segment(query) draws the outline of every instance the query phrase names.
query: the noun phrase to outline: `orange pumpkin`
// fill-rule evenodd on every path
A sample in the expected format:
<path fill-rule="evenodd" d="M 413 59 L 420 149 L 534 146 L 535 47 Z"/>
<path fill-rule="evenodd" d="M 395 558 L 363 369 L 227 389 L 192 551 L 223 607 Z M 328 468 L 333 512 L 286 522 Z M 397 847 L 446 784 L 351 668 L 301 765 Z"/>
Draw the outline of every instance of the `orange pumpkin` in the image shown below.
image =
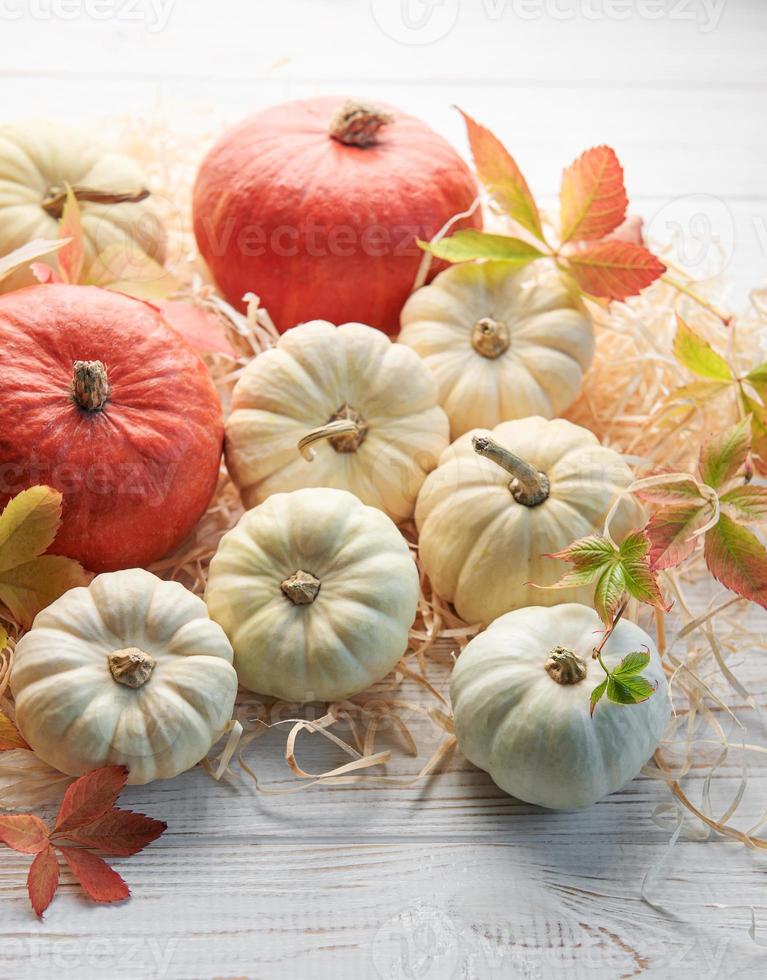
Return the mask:
<path fill-rule="evenodd" d="M 223 440 L 223 419 L 219 400 L 203 362 L 166 323 L 154 306 L 121 294 L 95 287 L 54 284 L 27 288 L 0 297 L 0 507 L 21 490 L 33 484 L 48 484 L 63 493 L 63 522 L 52 551 L 77 559 L 96 572 L 149 564 L 174 549 L 186 537 L 205 510 L 216 488 Z"/>
<path fill-rule="evenodd" d="M 255 291 L 281 331 L 307 320 L 321 319 L 336 323 L 358 321 L 396 334 L 400 310 L 413 286 L 423 255 L 415 239 L 431 239 L 452 217 L 471 208 L 479 192 L 471 173 L 454 148 L 422 122 L 395 109 L 375 107 L 332 97 L 320 97 L 276 106 L 256 114 L 225 134 L 202 162 L 194 192 L 194 227 L 198 245 L 218 284 L 231 303 L 241 307 L 244 293 Z M 481 226 L 479 208 L 453 228 Z"/>

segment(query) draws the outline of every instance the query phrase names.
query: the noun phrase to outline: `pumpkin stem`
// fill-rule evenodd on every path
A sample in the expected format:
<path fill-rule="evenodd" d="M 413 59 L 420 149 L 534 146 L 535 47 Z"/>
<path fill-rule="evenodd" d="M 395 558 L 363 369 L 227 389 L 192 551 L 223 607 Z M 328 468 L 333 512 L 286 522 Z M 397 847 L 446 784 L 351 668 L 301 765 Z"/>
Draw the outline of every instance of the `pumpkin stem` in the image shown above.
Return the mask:
<path fill-rule="evenodd" d="M 499 465 L 513 477 L 509 487 L 515 501 L 528 507 L 533 507 L 542 503 L 548 498 L 550 490 L 550 482 L 547 476 L 497 443 L 492 438 L 484 436 L 473 436 L 472 443 L 474 450 L 480 455 Z"/>
<path fill-rule="evenodd" d="M 312 604 L 320 591 L 321 581 L 311 574 L 299 569 L 291 576 L 281 583 L 281 589 L 290 601 L 297 605 Z"/>
<path fill-rule="evenodd" d="M 354 409 L 346 403 L 330 417 L 326 424 L 310 431 L 298 441 L 297 448 L 308 462 L 315 458 L 315 452 L 309 447 L 315 442 L 326 439 L 336 452 L 343 453 L 356 452 L 365 439 L 369 428 L 364 418 Z"/>
<path fill-rule="evenodd" d="M 86 202 L 110 205 L 125 203 L 138 203 L 150 196 L 150 191 L 146 188 L 142 188 L 121 192 L 106 191 L 82 186 L 72 186 L 71 190 L 77 202 Z M 68 188 L 55 185 L 50 187 L 46 196 L 41 203 L 42 208 L 53 217 L 57 219 L 61 218 L 68 194 Z"/>
<path fill-rule="evenodd" d="M 73 400 L 80 408 L 92 412 L 102 410 L 110 396 L 111 390 L 106 367 L 102 361 L 79 361 L 74 361 L 71 387 Z"/>
<path fill-rule="evenodd" d="M 582 681 L 587 676 L 587 669 L 585 661 L 578 657 L 571 651 L 558 645 L 551 653 L 544 666 L 549 675 L 553 680 L 562 685 L 571 685 Z"/>
<path fill-rule="evenodd" d="M 338 110 L 331 121 L 329 133 L 331 137 L 346 145 L 364 148 L 376 143 L 379 130 L 386 125 L 394 121 L 393 115 L 372 104 L 349 99 Z"/>
<path fill-rule="evenodd" d="M 493 319 L 489 317 L 484 317 L 477 321 L 472 328 L 471 341 L 474 350 L 482 356 L 489 359 L 495 359 L 504 353 L 510 347 L 510 336 L 508 328 L 505 323 Z"/>
<path fill-rule="evenodd" d="M 116 682 L 133 689 L 141 688 L 150 678 L 156 665 L 155 659 L 149 654 L 135 647 L 115 651 L 108 656 L 109 668 L 113 678 Z"/>

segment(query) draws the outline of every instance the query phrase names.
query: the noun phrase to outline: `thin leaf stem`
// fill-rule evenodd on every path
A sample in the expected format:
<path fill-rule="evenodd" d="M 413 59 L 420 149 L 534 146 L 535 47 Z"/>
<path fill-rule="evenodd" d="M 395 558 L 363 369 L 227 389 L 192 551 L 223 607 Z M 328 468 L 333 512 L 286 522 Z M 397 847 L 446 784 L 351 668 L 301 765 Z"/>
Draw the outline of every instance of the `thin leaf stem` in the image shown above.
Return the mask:
<path fill-rule="evenodd" d="M 702 297 L 697 293 L 691 287 L 668 275 L 662 275 L 661 281 L 687 296 L 721 320 L 724 326 L 729 326 L 733 315 L 725 313 L 709 301 Z"/>

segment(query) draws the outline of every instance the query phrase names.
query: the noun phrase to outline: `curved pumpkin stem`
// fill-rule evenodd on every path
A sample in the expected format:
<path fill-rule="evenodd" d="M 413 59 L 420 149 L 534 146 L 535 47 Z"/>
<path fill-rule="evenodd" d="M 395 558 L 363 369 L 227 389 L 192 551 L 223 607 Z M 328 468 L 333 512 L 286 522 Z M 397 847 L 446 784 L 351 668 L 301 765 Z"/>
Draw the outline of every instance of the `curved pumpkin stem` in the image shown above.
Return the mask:
<path fill-rule="evenodd" d="M 472 443 L 475 452 L 497 464 L 513 477 L 509 488 L 515 500 L 526 507 L 533 507 L 542 503 L 548 498 L 550 491 L 550 482 L 546 474 L 540 472 L 510 451 L 496 443 L 492 438 L 484 436 L 473 436 Z"/>
<path fill-rule="evenodd" d="M 315 452 L 310 448 L 312 444 L 324 439 L 332 439 L 345 436 L 351 436 L 354 440 L 358 439 L 362 431 L 359 425 L 351 419 L 342 419 L 331 421 L 309 432 L 299 440 L 297 447 L 302 456 L 308 461 L 312 461 L 315 457 Z"/>
<path fill-rule="evenodd" d="M 150 191 L 146 188 L 141 188 L 120 192 L 100 190 L 83 186 L 71 186 L 72 194 L 78 202 L 86 202 L 104 204 L 139 203 L 150 196 Z M 68 192 L 66 187 L 52 186 L 41 203 L 42 208 L 53 217 L 59 219 L 62 215 Z"/>

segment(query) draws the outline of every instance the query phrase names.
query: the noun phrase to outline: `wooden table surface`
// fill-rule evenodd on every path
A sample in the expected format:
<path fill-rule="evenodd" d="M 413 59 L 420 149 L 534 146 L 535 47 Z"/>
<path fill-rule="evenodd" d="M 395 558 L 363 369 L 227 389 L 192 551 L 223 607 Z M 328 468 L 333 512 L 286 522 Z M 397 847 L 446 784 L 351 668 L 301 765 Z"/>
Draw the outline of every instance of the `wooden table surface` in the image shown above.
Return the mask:
<path fill-rule="evenodd" d="M 170 822 L 166 836 L 139 856 L 114 862 L 132 885 L 134 898 L 121 907 L 94 907 L 67 883 L 40 924 L 25 900 L 27 857 L 0 849 L 0 976 L 7 978 L 230 978 L 312 980 L 479 980 L 564 977 L 743 978 L 767 976 L 767 868 L 764 856 L 722 839 L 704 840 L 700 824 L 685 818 L 677 843 L 668 851 L 676 820 L 669 791 L 662 782 L 644 777 L 584 813 L 551 814 L 508 798 L 457 754 L 439 777 L 405 788 L 318 787 L 297 796 L 261 796 L 249 782 L 217 786 L 201 771 L 124 794 L 128 805 Z M 462 127 L 450 105 L 458 103 L 504 136 L 542 199 L 554 202 L 561 168 L 587 146 L 608 141 L 622 157 L 633 208 L 644 215 L 657 238 L 675 239 L 689 265 L 725 273 L 737 306 L 766 271 L 767 190 L 767 5 L 760 0 L 483 0 L 327 0 L 133 1 L 0 2 L 0 71 L 3 117 L 49 116 L 87 122 L 134 112 L 159 116 L 175 131 L 222 112 L 232 116 L 286 98 L 321 92 L 355 93 L 406 107 L 464 147 Z M 249 757 L 266 782 L 285 787 L 292 779 L 280 756 L 284 735 L 270 734 L 253 745 Z M 734 668 L 763 705 L 767 696 L 764 648 L 744 650 Z M 739 756 L 719 767 L 711 783 L 712 813 L 721 814 L 743 775 Z M 737 824 L 757 823 L 767 804 L 767 775 L 752 752 L 746 813 Z M 313 736 L 302 743 L 301 759 L 308 769 L 340 761 Z M 414 720 L 424 749 L 420 760 L 399 756 L 397 772 L 416 772 L 435 743 L 432 729 Z M 764 745 L 767 739 L 754 712 L 744 712 L 745 740 Z M 692 798 L 699 803 L 708 766 L 685 782 Z"/>

